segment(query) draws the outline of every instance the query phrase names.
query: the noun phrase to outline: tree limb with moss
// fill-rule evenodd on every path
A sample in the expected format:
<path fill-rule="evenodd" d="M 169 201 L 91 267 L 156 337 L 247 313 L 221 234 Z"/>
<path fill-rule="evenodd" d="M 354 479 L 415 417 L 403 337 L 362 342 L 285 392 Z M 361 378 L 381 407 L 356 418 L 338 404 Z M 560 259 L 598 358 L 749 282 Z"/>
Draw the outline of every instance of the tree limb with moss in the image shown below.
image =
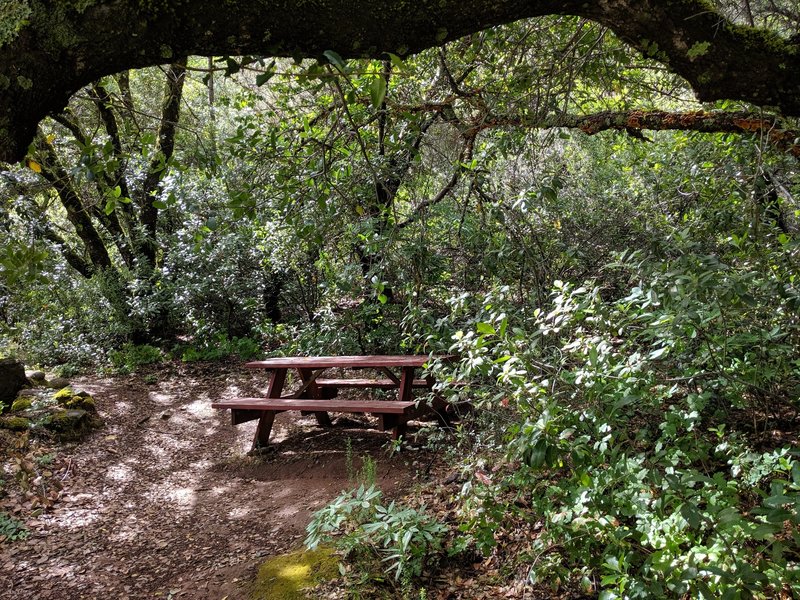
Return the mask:
<path fill-rule="evenodd" d="M 100 77 L 129 69 L 164 63 L 183 55 L 256 55 L 321 58 L 326 50 L 334 50 L 344 57 L 385 57 L 387 52 L 405 56 L 495 25 L 548 14 L 570 14 L 585 17 L 607 26 L 627 43 L 686 79 L 700 100 L 737 99 L 764 106 L 774 106 L 786 115 L 800 116 L 800 47 L 797 36 L 734 22 L 707 0 L 610 0 L 606 2 L 586 2 L 582 0 L 499 0 L 489 3 L 478 0 L 403 2 L 380 0 L 361 0 L 347 3 L 323 1 L 308 5 L 284 0 L 245 1 L 111 0 L 10 0 L 0 11 L 0 160 L 12 161 L 22 159 L 42 117 L 62 111 L 72 93 Z"/>

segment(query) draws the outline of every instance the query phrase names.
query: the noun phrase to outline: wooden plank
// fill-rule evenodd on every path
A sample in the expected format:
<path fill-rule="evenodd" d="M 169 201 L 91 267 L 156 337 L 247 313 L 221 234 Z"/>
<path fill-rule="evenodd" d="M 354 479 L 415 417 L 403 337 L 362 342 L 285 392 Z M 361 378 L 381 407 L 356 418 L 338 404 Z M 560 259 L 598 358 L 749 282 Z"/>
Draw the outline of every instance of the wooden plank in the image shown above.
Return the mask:
<path fill-rule="evenodd" d="M 321 388 L 364 388 L 387 389 L 399 388 L 399 381 L 396 383 L 389 379 L 382 379 L 352 378 L 350 379 L 317 379 L 316 384 Z M 427 388 L 432 386 L 432 382 L 429 383 L 426 379 L 413 379 L 413 388 Z"/>
<path fill-rule="evenodd" d="M 261 417 L 258 422 L 252 445 L 253 450 L 259 447 L 264 447 L 268 445 L 270 435 L 276 412 L 268 410 L 263 412 Z"/>
<path fill-rule="evenodd" d="M 329 399 L 260 398 L 236 398 L 212 403 L 213 408 L 240 410 L 267 411 L 276 411 L 295 410 L 316 412 L 320 411 L 343 412 L 357 412 L 377 414 L 404 414 L 411 413 L 415 408 L 415 403 L 411 401 L 404 402 L 398 401 L 372 401 Z"/>
<path fill-rule="evenodd" d="M 235 409 L 231 411 L 231 421 L 234 426 L 247 422 L 261 418 L 262 414 L 261 415 L 262 411 L 252 410 L 241 410 Z"/>
<path fill-rule="evenodd" d="M 322 369 L 314 370 L 306 368 L 299 368 L 298 371 L 304 384 L 300 391 L 293 396 L 296 398 L 311 398 L 317 400 L 322 398 L 321 390 L 315 383 L 318 376 L 325 371 Z M 318 425 L 325 427 L 331 425 L 331 421 L 327 412 L 323 411 L 314 411 L 315 417 Z M 302 392 L 307 389 L 305 396 Z"/>
<path fill-rule="evenodd" d="M 432 359 L 427 355 L 369 355 L 367 356 L 336 356 L 314 357 L 278 357 L 246 363 L 246 367 L 252 369 L 275 369 L 298 368 L 309 368 L 313 369 L 338 367 L 343 368 L 419 367 L 423 366 Z M 435 357 L 440 360 L 451 361 L 457 357 L 447 355 Z"/>

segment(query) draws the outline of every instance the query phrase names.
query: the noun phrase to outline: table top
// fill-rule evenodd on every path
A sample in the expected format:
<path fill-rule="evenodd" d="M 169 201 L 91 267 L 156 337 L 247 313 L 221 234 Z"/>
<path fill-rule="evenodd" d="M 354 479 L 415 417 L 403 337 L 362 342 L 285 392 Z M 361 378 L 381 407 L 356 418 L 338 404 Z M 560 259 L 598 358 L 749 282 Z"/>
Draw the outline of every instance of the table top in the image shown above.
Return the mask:
<path fill-rule="evenodd" d="M 421 367 L 430 362 L 432 356 L 426 355 L 370 355 L 366 356 L 331 356 L 309 357 L 278 357 L 246 363 L 246 367 L 251 369 L 318 368 L 370 368 L 393 367 Z M 450 356 L 436 356 L 432 358 L 448 361 L 455 358 Z"/>

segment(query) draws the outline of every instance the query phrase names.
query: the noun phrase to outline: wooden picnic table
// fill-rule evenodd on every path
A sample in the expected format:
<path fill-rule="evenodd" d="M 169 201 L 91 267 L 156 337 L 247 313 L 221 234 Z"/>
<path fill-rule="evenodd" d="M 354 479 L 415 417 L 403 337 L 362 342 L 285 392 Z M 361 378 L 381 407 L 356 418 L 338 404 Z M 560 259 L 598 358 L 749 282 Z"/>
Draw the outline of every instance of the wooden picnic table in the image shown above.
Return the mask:
<path fill-rule="evenodd" d="M 271 371 L 266 398 L 235 398 L 212 403 L 213 408 L 230 409 L 233 425 L 259 419 L 253 443 L 253 449 L 268 443 L 275 415 L 286 410 L 298 410 L 304 413 L 313 413 L 321 426 L 330 425 L 329 412 L 365 413 L 378 415 L 381 431 L 391 429 L 394 440 L 405 432 L 407 422 L 432 411 L 437 413 L 443 421 L 446 402 L 436 394 L 431 406 L 413 401 L 413 389 L 432 389 L 434 382 L 433 377 L 415 378 L 415 371 L 432 360 L 429 355 L 372 355 L 366 356 L 281 357 L 246 363 L 248 369 Z M 343 400 L 337 398 L 339 390 L 347 388 L 398 389 L 397 400 Z M 384 378 L 321 378 L 322 373 L 331 368 L 347 370 L 371 369 L 380 372 Z M 300 387 L 289 395 L 282 395 L 289 370 L 297 370 Z M 455 358 L 450 356 L 435 357 L 447 361 Z"/>

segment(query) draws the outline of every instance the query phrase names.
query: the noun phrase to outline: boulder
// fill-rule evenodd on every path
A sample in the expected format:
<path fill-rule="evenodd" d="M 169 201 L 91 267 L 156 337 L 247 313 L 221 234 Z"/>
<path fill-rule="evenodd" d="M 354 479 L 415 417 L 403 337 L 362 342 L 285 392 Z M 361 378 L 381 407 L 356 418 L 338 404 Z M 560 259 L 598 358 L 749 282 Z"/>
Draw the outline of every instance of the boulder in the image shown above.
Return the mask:
<path fill-rule="evenodd" d="M 29 386 L 30 383 L 26 377 L 24 367 L 22 363 L 14 359 L 2 359 L 0 362 L 0 412 L 3 412 L 15 399 L 19 390 Z"/>
<path fill-rule="evenodd" d="M 70 384 L 70 380 L 63 378 L 58 378 L 58 377 L 51 380 L 47 381 L 46 385 L 53 389 L 59 390 L 68 387 Z"/>
<path fill-rule="evenodd" d="M 26 431 L 30 428 L 31 424 L 30 420 L 26 418 L 18 416 L 7 416 L 5 417 L 0 417 L 0 429 L 6 429 L 12 431 Z"/>
<path fill-rule="evenodd" d="M 61 409 L 48 414 L 45 418 L 40 421 L 38 425 L 54 435 L 60 441 L 79 441 L 94 429 L 102 425 L 102 420 L 95 414 L 85 410 L 77 409 Z"/>
<path fill-rule="evenodd" d="M 59 406 L 69 409 L 79 409 L 91 412 L 96 412 L 96 407 L 94 399 L 85 391 L 74 392 L 71 387 L 65 387 L 53 395 L 53 399 L 55 399 Z"/>
<path fill-rule="evenodd" d="M 28 378 L 35 383 L 41 385 L 45 383 L 46 378 L 46 374 L 41 370 L 37 370 L 32 372 L 28 376 Z"/>

